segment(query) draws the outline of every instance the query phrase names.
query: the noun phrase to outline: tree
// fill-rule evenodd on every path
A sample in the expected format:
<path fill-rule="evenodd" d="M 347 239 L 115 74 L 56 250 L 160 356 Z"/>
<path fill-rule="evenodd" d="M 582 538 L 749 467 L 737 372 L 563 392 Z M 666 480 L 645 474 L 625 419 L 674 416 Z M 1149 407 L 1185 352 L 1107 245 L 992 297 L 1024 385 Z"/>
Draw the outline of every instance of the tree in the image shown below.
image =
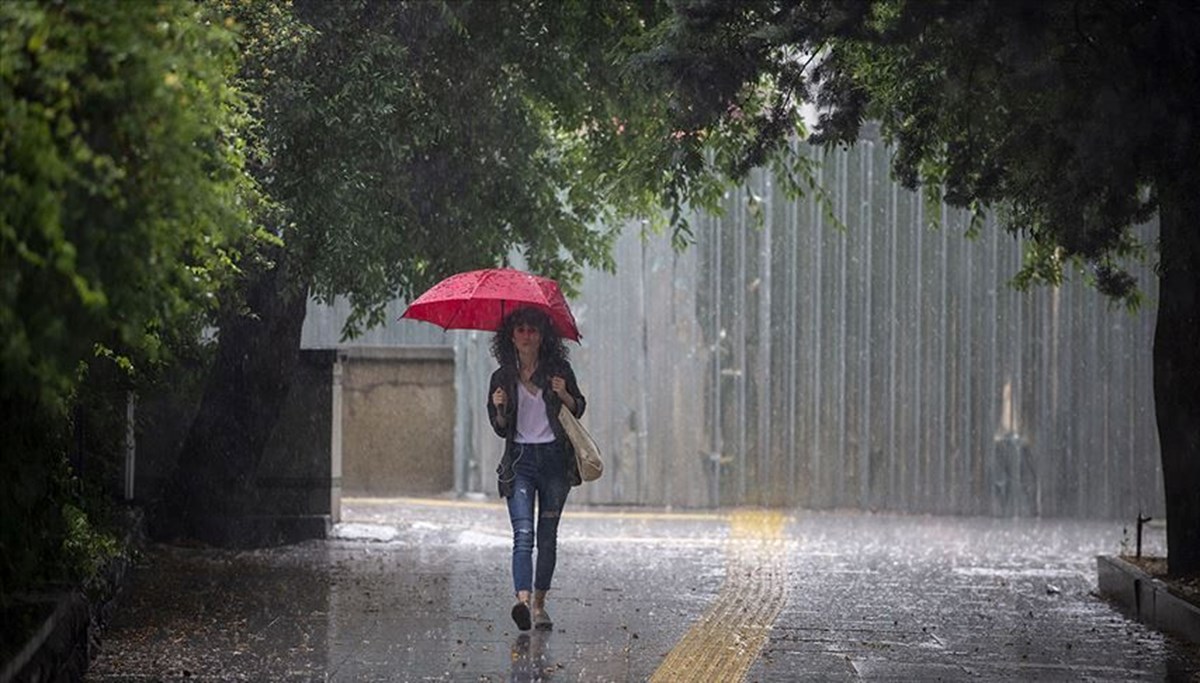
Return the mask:
<path fill-rule="evenodd" d="M 308 297 L 347 296 L 356 308 L 344 334 L 381 321 L 386 302 L 410 296 L 452 272 L 502 263 L 516 247 L 534 269 L 574 286 L 584 266 L 611 267 L 610 246 L 625 215 L 652 213 L 671 179 L 661 171 L 676 149 L 661 103 L 627 87 L 630 75 L 618 59 L 666 15 L 662 5 L 636 2 L 406 2 L 313 0 L 298 2 L 229 3 L 221 8 L 241 26 L 242 84 L 257 97 L 252 147 L 263 151 L 262 163 L 251 169 L 274 204 L 266 220 L 277 241 L 244 264 L 237 291 L 223 295 L 217 359 L 180 458 L 180 470 L 169 500 L 178 526 L 167 530 L 219 542 L 258 505 L 252 477 L 288 393 Z"/>
<path fill-rule="evenodd" d="M 822 112 L 812 140 L 828 144 L 851 144 L 872 119 L 895 149 L 894 174 L 911 189 L 921 185 L 928 197 L 977 211 L 997 210 L 1009 231 L 1027 236 L 1030 245 L 1025 265 L 1015 279 L 1018 285 L 1061 282 L 1064 267 L 1083 268 L 1102 292 L 1135 306 L 1140 294 L 1121 264 L 1146 252 L 1129 227 L 1158 215 L 1159 298 L 1154 346 L 1155 398 L 1165 487 L 1170 572 L 1200 574 L 1200 414 L 1200 349 L 1194 337 L 1200 326 L 1200 242 L 1191 221 L 1200 209 L 1196 158 L 1200 158 L 1200 57 L 1193 39 L 1200 27 L 1200 7 L 1182 0 L 1087 3 L 1074 0 L 864 0 L 719 3 L 706 0 L 680 0 L 660 31 L 661 41 L 642 58 L 674 97 L 677 120 L 686 131 L 701 131 L 737 120 L 754 130 L 737 154 L 751 164 L 786 153 L 786 142 L 800 124 L 799 105 L 814 102 Z"/>
<path fill-rule="evenodd" d="M 206 20 L 203 9 L 186 0 L 127 3 L 81 0 L 72 3 L 0 2 L 0 332 L 0 431 L 6 436 L 0 472 L 0 595 L 60 569 L 68 530 L 64 507 L 75 503 L 65 459 L 71 424 L 70 411 L 88 367 L 116 363 L 130 386 L 169 355 L 170 338 L 195 327 L 222 278 L 231 271 L 235 245 L 249 235 L 255 190 L 243 170 L 245 158 L 236 133 L 246 119 L 244 101 L 230 82 L 237 56 L 231 32 Z"/>

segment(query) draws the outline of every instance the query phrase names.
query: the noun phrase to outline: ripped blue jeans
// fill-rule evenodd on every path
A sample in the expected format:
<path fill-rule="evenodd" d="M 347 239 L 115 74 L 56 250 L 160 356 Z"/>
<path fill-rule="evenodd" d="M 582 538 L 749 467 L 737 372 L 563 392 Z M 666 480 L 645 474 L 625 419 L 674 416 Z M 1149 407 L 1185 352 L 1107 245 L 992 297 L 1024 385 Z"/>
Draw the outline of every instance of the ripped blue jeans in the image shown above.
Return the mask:
<path fill-rule="evenodd" d="M 558 442 L 543 444 L 515 444 L 514 489 L 507 502 L 513 533 L 512 570 L 515 592 L 528 591 L 532 588 L 549 591 L 556 563 L 557 533 L 560 517 L 570 489 L 566 465 L 566 452 Z M 536 573 L 534 577 L 533 552 L 536 541 L 537 550 Z"/>

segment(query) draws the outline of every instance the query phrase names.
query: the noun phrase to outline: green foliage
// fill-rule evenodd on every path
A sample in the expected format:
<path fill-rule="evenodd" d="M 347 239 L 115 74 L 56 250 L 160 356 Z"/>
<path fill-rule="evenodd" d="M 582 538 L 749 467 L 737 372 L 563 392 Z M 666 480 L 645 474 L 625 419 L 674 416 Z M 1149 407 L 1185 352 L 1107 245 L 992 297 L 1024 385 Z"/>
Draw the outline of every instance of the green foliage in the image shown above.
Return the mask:
<path fill-rule="evenodd" d="M 61 511 L 66 527 L 66 534 L 62 544 L 65 565 L 69 568 L 69 574 L 72 579 L 85 583 L 97 576 L 108 562 L 119 554 L 120 546 L 115 536 L 96 527 L 88 513 L 71 503 L 65 503 Z"/>
<path fill-rule="evenodd" d="M 95 458 L 96 471 L 93 477 L 82 480 L 68 464 L 68 440 L 60 421 L 45 421 L 45 411 L 7 404 L 3 407 L 12 409 L 0 422 L 12 440 L 5 447 L 11 449 L 0 462 L 0 574 L 0 604 L 4 604 L 17 593 L 56 583 L 87 583 L 117 551 L 109 491 L 100 480 L 105 469 L 98 453 Z"/>
<path fill-rule="evenodd" d="M 126 388 L 168 363 L 179 339 L 195 338 L 221 283 L 234 271 L 238 244 L 251 233 L 250 213 L 257 203 L 255 185 L 245 172 L 246 146 L 238 131 L 249 122 L 243 99 L 230 80 L 238 62 L 234 35 L 224 23 L 212 21 L 205 6 L 185 0 L 122 2 L 83 0 L 61 3 L 12 0 L 0 4 L 0 311 L 0 421 L 6 443 L 0 461 L 0 593 L 4 597 L 42 581 L 81 578 L 110 550 L 99 504 L 107 494 L 104 484 L 82 479 L 66 465 L 71 434 L 82 414 L 97 420 L 124 402 L 98 409 L 90 403 L 82 380 L 101 368 L 107 373 L 103 383 L 122 400 Z M 103 477 L 116 447 L 92 440 L 94 473 Z M 104 441 L 113 433 L 99 424 L 86 436 Z"/>
<path fill-rule="evenodd" d="M 687 208 L 720 213 L 723 196 L 731 184 L 741 184 L 753 168 L 769 168 L 778 184 L 788 195 L 815 194 L 832 215 L 825 193 L 816 183 L 818 160 L 801 153 L 796 141 L 808 135 L 801 110 L 807 99 L 810 68 L 823 41 L 845 29 L 866 5 L 860 2 L 805 2 L 781 4 L 764 0 L 727 3 L 698 0 L 680 0 L 670 3 L 672 12 L 660 20 L 631 60 L 641 98 L 658 104 L 672 146 L 661 155 L 638 158 L 635 168 L 667 177 L 664 183 L 643 176 L 637 179 L 661 197 L 677 233 L 689 231 L 680 214 Z"/>
<path fill-rule="evenodd" d="M 243 172 L 243 152 L 237 129 L 244 124 L 244 108 L 227 79 L 237 61 L 230 31 L 207 20 L 198 4 L 182 1 L 116 3 L 84 0 L 60 4 L 15 1 L 0 3 L 0 183 L 5 199 L 0 208 L 0 326 L 5 335 L 0 357 L 6 391 L 41 394 L 46 402 L 61 401 L 70 391 L 76 364 L 89 358 L 98 342 L 120 354 L 152 359 L 161 355 L 163 331 L 200 308 L 231 266 L 230 244 L 249 229 L 247 206 L 253 191 Z"/>
<path fill-rule="evenodd" d="M 618 230 L 631 217 L 647 217 L 654 228 L 673 226 L 680 246 L 690 240 L 685 217 L 690 206 L 719 210 L 729 174 L 747 163 L 735 153 L 755 140 L 756 128 L 734 120 L 702 132 L 679 127 L 672 111 L 674 104 L 629 58 L 650 45 L 669 13 L 666 3 L 561 1 L 317 2 L 228 2 L 218 7 L 237 22 L 245 55 L 240 81 L 255 97 L 256 126 L 251 147 L 262 151 L 262 163 L 253 169 L 280 211 L 270 223 L 286 246 L 294 287 L 309 287 L 320 300 L 346 295 L 356 308 L 344 331 L 348 337 L 382 320 L 385 305 L 397 297 L 408 297 L 453 272 L 501 263 L 517 248 L 533 269 L 559 279 L 571 292 L 585 266 L 612 269 L 610 248 Z M 779 175 L 798 191 L 810 167 L 795 158 L 778 155 Z M 794 130 L 799 121 L 777 116 L 777 125 Z"/>
<path fill-rule="evenodd" d="M 1024 234 L 1034 242 L 1017 282 L 1059 283 L 1064 263 L 1091 264 L 1099 290 L 1135 307 L 1138 296 L 1134 281 L 1118 264 L 1143 252 L 1130 231 L 1131 225 L 1148 220 L 1156 209 L 1156 198 L 1144 188 L 1164 180 L 1156 163 L 1146 163 L 1165 140 L 1154 139 L 1153 125 L 1181 114 L 1169 95 L 1141 73 L 1154 51 L 1170 52 L 1173 41 L 1188 39 L 1168 24 L 1171 12 L 1156 13 L 1139 2 L 1084 8 L 1075 3 L 982 3 L 881 3 L 873 30 L 861 39 L 837 44 L 825 69 L 846 69 L 869 98 L 861 112 L 881 120 L 885 132 L 897 146 L 895 170 L 904 182 L 938 188 L 943 199 L 957 206 L 1003 206 L 1006 228 Z"/>
<path fill-rule="evenodd" d="M 120 533 L 119 508 L 115 500 L 120 485 L 126 433 L 126 399 L 133 384 L 127 372 L 112 360 L 99 359 L 82 367 L 73 394 L 64 402 L 73 408 L 64 413 L 36 403 L 36 399 L 6 397 L 0 411 L 0 429 L 9 437 L 0 464 L 0 595 L 0 604 L 19 591 L 34 589 L 43 584 L 69 582 L 89 588 L 105 564 L 123 550 L 116 541 Z M 189 362 L 154 365 L 155 373 L 139 373 L 141 382 L 170 381 L 179 384 L 187 382 L 196 359 L 204 356 L 205 350 L 199 344 L 178 350 L 174 357 Z"/>
<path fill-rule="evenodd" d="M 1123 1 L 1097 4 L 1058 0 L 1031 2 L 1003 0 L 969 2 L 880 0 L 714 3 L 703 0 L 679 0 L 660 46 L 647 54 L 678 99 L 679 122 L 707 130 L 747 120 L 758 135 L 734 153 L 754 161 L 765 147 L 782 146 L 790 131 L 773 125 L 781 102 L 806 101 L 818 105 L 821 116 L 812 140 L 825 144 L 854 142 L 868 119 L 878 120 L 885 139 L 894 145 L 895 177 L 911 188 L 923 186 L 928 197 L 974 211 L 1000 211 L 1006 228 L 1035 242 L 1017 284 L 1060 282 L 1064 264 L 1088 269 L 1102 292 L 1136 306 L 1139 294 L 1121 264 L 1141 258 L 1145 251 L 1129 228 L 1153 217 L 1162 191 L 1194 165 L 1196 94 L 1200 64 L 1192 47 L 1200 16 L 1194 3 Z"/>
<path fill-rule="evenodd" d="M 240 76 L 245 87 L 255 94 L 259 125 L 254 137 L 264 156 L 256 174 L 280 210 L 271 228 L 285 243 L 295 287 L 309 288 L 323 300 L 347 294 L 357 309 L 347 326 L 347 335 L 381 321 L 385 304 L 454 271 L 496 264 L 517 245 L 536 269 L 573 281 L 581 263 L 606 265 L 613 231 L 595 225 L 607 191 L 584 173 L 579 130 L 584 124 L 586 75 L 574 72 L 575 52 L 549 49 L 545 31 L 578 27 L 562 17 L 585 6 L 560 2 L 534 7 L 508 3 L 378 2 L 299 2 L 293 14 L 291 3 L 222 3 L 222 10 L 238 22 L 246 56 Z"/>

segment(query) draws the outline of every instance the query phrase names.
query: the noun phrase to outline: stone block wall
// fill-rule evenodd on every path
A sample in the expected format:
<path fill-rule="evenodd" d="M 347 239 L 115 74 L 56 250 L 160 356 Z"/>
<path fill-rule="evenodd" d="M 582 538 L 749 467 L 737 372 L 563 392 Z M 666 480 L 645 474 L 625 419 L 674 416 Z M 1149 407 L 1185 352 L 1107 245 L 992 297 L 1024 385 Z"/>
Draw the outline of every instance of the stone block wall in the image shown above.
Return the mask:
<path fill-rule="evenodd" d="M 454 489 L 454 435 L 455 413 L 454 352 L 449 347 L 399 347 L 395 348 L 350 348 L 340 350 L 342 405 L 342 486 L 347 495 L 364 496 L 437 495 Z"/>

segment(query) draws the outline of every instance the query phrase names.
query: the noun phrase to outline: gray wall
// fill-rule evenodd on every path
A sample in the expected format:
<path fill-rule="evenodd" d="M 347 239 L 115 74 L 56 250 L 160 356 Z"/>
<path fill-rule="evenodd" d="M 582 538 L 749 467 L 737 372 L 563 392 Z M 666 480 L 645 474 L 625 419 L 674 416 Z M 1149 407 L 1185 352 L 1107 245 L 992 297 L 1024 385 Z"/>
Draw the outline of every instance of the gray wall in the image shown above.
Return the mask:
<path fill-rule="evenodd" d="M 253 517 L 241 520 L 227 530 L 229 542 L 235 545 L 261 545 L 324 537 L 330 524 L 340 519 L 340 474 L 333 416 L 338 390 L 335 374 L 335 354 L 330 351 L 310 349 L 302 350 L 291 390 L 282 409 L 278 425 L 270 435 L 252 482 L 259 500 Z M 202 385 L 188 387 L 172 386 L 138 398 L 135 422 L 136 459 L 134 492 L 136 501 L 149 504 L 159 499 L 175 469 L 183 442 L 202 397 Z"/>
<path fill-rule="evenodd" d="M 724 218 L 694 218 L 696 244 L 680 254 L 670 248 L 668 236 L 642 236 L 632 225 L 616 246 L 617 275 L 588 271 L 580 298 L 572 302 L 584 339 L 569 348 L 590 406 L 584 420 L 607 453 L 606 475 L 571 494 L 578 502 L 683 506 L 770 504 L 972 514 L 1131 517 L 1139 511 L 1160 514 L 1162 497 L 1150 372 L 1156 282 L 1148 268 L 1138 272 L 1148 303 L 1136 315 L 1115 308 L 1073 275 L 1062 287 L 1019 292 L 1007 285 L 1021 263 L 1022 243 L 988 223 L 976 238 L 968 240 L 966 215 L 939 207 L 940 229 L 929 229 L 925 203 L 889 181 L 886 148 L 868 143 L 828 155 L 819 182 L 830 193 L 833 217 L 815 200 L 788 201 L 763 174 L 729 196 Z M 483 416 L 487 377 L 493 368 L 486 333 L 442 332 L 431 325 L 404 321 L 373 332 L 369 344 L 434 344 L 454 348 L 457 395 L 454 480 L 459 491 L 495 492 L 494 470 L 502 448 Z M 312 310 L 305 330 L 337 330 L 340 312 Z M 761 227 L 750 219 L 752 204 L 764 213 Z"/>
<path fill-rule="evenodd" d="M 1074 276 L 1062 288 L 1017 292 L 1007 284 L 1020 266 L 1023 244 L 988 221 L 977 239 L 966 239 L 967 216 L 939 206 L 940 229 L 929 229 L 924 202 L 888 180 L 886 149 L 866 144 L 827 156 L 821 179 L 844 231 L 838 231 L 816 202 L 786 202 L 759 176 L 750 190 L 729 197 L 730 218 L 706 221 L 698 243 L 702 286 L 697 299 L 707 343 L 717 351 L 709 359 L 710 442 L 733 463 L 722 481 L 722 501 L 952 513 L 1128 516 L 1162 506 L 1151 384 L 1151 352 L 1156 284 L 1148 268 L 1138 274 L 1151 304 L 1135 316 L 1114 307 Z M 756 231 L 743 218 L 749 192 L 765 198 L 765 225 Z"/>

